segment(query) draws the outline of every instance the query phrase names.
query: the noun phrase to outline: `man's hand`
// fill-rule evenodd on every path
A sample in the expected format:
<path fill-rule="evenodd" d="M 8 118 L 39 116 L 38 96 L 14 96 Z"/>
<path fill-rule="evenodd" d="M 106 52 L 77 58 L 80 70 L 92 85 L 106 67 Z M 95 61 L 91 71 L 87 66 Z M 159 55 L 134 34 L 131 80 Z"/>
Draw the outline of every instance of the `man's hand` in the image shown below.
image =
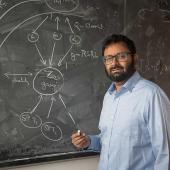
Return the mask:
<path fill-rule="evenodd" d="M 75 132 L 77 133 L 73 133 L 71 137 L 73 145 L 79 149 L 83 149 L 89 147 L 91 141 L 90 140 L 89 135 L 88 137 L 85 133 L 79 132 L 81 133 Z"/>

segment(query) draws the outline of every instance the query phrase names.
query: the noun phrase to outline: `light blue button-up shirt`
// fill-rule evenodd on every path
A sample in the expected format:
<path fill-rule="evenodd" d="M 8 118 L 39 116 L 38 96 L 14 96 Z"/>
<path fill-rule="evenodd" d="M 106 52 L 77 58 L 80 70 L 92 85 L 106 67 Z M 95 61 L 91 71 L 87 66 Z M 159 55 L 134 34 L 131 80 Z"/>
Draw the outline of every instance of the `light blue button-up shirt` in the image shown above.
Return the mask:
<path fill-rule="evenodd" d="M 100 151 L 100 155 L 99 170 L 170 170 L 169 164 L 170 150 L 170 104 L 169 100 L 163 91 L 155 84 L 141 77 L 138 72 L 135 72 L 133 76 L 124 84 L 119 92 L 116 91 L 113 83 L 109 89 L 106 93 L 104 99 L 99 124 L 99 128 L 101 132 L 99 135 L 94 135 L 90 136 L 91 140 L 91 144 L 89 148 Z"/>

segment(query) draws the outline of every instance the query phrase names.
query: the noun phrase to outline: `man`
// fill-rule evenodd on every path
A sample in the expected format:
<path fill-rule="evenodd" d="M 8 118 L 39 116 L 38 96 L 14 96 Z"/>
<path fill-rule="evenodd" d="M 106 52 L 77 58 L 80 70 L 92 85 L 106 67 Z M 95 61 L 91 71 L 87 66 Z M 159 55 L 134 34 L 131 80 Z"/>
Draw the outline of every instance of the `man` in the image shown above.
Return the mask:
<path fill-rule="evenodd" d="M 111 35 L 104 41 L 102 50 L 104 63 L 107 76 L 113 81 L 113 82 L 105 95 L 99 123 L 99 128 L 101 132 L 99 135 L 93 135 L 89 136 L 84 133 L 79 134 L 75 133 L 72 136 L 72 143 L 78 148 L 87 148 L 101 151 L 99 166 L 99 170 L 169 170 L 170 144 L 170 103 L 164 92 L 155 84 L 141 77 L 135 67 L 137 60 L 136 48 L 132 40 L 122 35 Z"/>

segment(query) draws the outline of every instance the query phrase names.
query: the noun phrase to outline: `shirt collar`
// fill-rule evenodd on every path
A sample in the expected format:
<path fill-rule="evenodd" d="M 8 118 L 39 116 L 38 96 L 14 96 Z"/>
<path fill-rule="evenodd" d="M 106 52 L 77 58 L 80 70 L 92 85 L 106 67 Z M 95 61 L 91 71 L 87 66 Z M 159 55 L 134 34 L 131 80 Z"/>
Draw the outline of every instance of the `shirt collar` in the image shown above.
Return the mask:
<path fill-rule="evenodd" d="M 121 88 L 122 89 L 127 89 L 131 92 L 133 88 L 134 88 L 136 84 L 139 80 L 141 78 L 140 74 L 136 71 L 125 83 Z M 114 81 L 110 86 L 108 90 L 108 91 L 111 95 L 114 91 L 115 89 Z"/>

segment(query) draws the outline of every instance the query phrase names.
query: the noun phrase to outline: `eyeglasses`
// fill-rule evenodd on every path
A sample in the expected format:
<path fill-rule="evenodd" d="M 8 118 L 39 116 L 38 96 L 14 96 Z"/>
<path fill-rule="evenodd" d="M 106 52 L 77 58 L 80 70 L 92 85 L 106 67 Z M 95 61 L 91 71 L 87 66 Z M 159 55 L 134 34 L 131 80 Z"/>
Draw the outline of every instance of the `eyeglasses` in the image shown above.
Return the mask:
<path fill-rule="evenodd" d="M 126 62 L 127 61 L 130 54 L 133 54 L 130 52 L 123 52 L 119 53 L 113 56 L 113 55 L 104 56 L 103 61 L 106 65 L 112 64 L 113 62 L 113 61 L 117 60 L 115 61 L 122 62 Z"/>

